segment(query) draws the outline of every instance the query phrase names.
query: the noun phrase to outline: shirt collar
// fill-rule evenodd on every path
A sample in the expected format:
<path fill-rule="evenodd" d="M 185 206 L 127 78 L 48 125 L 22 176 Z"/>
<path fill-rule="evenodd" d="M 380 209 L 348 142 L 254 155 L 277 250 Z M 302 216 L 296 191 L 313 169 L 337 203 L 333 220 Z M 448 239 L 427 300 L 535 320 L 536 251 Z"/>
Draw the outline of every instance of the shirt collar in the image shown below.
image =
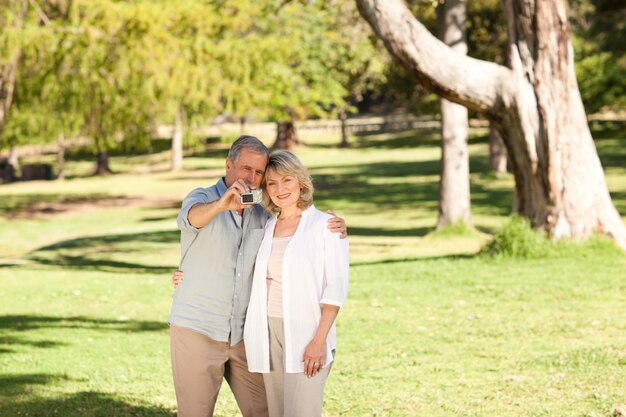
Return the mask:
<path fill-rule="evenodd" d="M 225 177 L 221 177 L 217 182 L 216 184 L 216 188 L 220 197 L 226 192 L 228 188 L 227 187 L 225 183 Z"/>

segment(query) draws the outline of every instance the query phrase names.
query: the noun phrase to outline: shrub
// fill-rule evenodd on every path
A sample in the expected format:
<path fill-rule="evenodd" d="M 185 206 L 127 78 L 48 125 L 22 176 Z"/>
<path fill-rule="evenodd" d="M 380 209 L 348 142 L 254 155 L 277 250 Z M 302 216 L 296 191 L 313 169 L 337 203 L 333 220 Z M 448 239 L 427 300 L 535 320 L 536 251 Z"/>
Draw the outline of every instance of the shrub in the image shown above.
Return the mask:
<path fill-rule="evenodd" d="M 500 256 L 522 258 L 540 258 L 548 256 L 547 252 L 551 242 L 540 232 L 533 229 L 530 223 L 527 219 L 514 215 L 502 230 L 495 235 L 492 241 L 483 248 L 482 253 L 494 256 Z"/>
<path fill-rule="evenodd" d="M 480 254 L 490 256 L 529 259 L 564 257 L 586 257 L 595 256 L 624 257 L 624 253 L 613 241 L 606 237 L 598 235 L 593 235 L 588 239 L 581 241 L 566 239 L 555 241 L 544 233 L 532 228 L 529 220 L 515 215 L 510 220 L 499 233 L 494 236 L 493 240 L 483 247 Z"/>

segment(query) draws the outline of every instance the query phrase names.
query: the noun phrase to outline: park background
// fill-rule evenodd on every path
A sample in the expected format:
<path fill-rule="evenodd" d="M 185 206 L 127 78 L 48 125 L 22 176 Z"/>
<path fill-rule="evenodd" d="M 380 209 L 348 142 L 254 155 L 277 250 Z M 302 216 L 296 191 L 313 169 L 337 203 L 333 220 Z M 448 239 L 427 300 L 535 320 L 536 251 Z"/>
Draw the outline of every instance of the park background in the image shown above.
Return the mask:
<path fill-rule="evenodd" d="M 338 318 L 338 355 L 326 389 L 324 416 L 371 416 L 460 415 L 477 416 L 626 416 L 626 255 L 612 240 L 602 236 L 556 242 L 513 213 L 515 180 L 488 120 L 472 110 L 466 120 L 467 178 L 471 199 L 471 218 L 442 225 L 440 188 L 442 132 L 439 99 L 411 77 L 399 62 L 391 58 L 351 1 L 0 1 L 1 142 L 0 233 L 0 416 L 169 416 L 175 413 L 166 322 L 172 296 L 171 273 L 178 265 L 179 249 L 175 218 L 182 199 L 194 187 L 211 185 L 223 172 L 227 148 L 240 133 L 257 134 L 268 146 L 292 148 L 310 169 L 316 187 L 315 204 L 319 209 L 332 209 L 347 220 L 351 247 L 351 285 L 349 299 Z M 625 34 L 626 8 L 617 0 L 574 0 L 567 2 L 580 91 L 612 200 L 623 220 L 626 213 Z M 499 1 L 478 0 L 467 3 L 467 48 L 470 56 L 505 64 L 506 28 Z M 409 1 L 412 12 L 435 34 L 438 30 L 436 2 Z M 238 416 L 236 405 L 225 383 L 217 405 L 216 416 Z"/>

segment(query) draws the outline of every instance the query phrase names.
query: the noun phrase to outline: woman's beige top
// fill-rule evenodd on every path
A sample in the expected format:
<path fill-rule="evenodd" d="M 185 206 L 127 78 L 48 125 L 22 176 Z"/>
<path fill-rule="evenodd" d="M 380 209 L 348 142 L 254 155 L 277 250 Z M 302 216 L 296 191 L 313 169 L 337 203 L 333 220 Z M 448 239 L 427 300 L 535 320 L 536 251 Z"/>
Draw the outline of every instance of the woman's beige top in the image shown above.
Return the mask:
<path fill-rule="evenodd" d="M 283 317 L 282 289 L 283 263 L 283 258 L 286 246 L 293 236 L 287 236 L 283 237 L 273 237 L 271 253 L 268 261 L 267 274 L 267 315 L 270 317 Z"/>

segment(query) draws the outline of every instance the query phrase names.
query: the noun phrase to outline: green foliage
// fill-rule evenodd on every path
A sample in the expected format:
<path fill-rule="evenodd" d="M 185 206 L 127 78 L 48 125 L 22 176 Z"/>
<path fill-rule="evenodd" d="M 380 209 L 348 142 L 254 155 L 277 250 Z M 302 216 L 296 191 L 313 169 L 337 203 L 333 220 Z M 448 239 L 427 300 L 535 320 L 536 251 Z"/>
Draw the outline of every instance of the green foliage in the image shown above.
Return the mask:
<path fill-rule="evenodd" d="M 68 137 L 82 135 L 93 137 L 97 151 L 147 147 L 152 126 L 158 122 L 171 123 L 176 114 L 181 114 L 184 124 L 203 123 L 221 113 L 238 120 L 251 116 L 280 121 L 327 115 L 346 105 L 346 100 L 357 98 L 382 71 L 377 49 L 373 47 L 366 23 L 360 18 L 352 1 L 322 2 L 227 1 L 207 2 L 197 0 L 116 2 L 111 0 L 60 2 L 42 2 L 42 10 L 29 7 L 32 24 L 19 33 L 20 44 L 3 32 L 2 43 L 13 45 L 22 52 L 16 100 L 17 104 L 10 135 L 14 142 L 23 143 L 54 140 L 60 132 Z"/>
<path fill-rule="evenodd" d="M 333 116 L 340 110 L 356 111 L 350 104 L 358 103 L 366 93 L 384 95 L 391 101 L 404 102 L 409 110 L 432 113 L 438 111 L 438 98 L 419 87 L 389 56 L 358 13 L 353 0 L 314 1 L 232 0 L 211 1 L 193 0 L 147 0 L 125 1 L 101 0 L 0 0 L 0 70 L 16 59 L 19 63 L 14 105 L 8 116 L 4 145 L 51 142 L 61 133 L 67 137 L 92 136 L 97 150 L 146 148 L 155 123 L 172 123 L 176 114 L 182 114 L 185 125 L 203 124 L 220 113 L 234 121 L 252 118 L 281 121 Z M 579 85 L 588 110 L 596 111 L 606 107 L 618 110 L 626 106 L 626 65 L 623 39 L 626 32 L 626 8 L 618 2 L 594 0 L 570 0 Z M 468 45 L 470 56 L 503 63 L 506 32 L 499 0 L 479 0 L 468 3 Z M 434 33 L 436 28 L 435 0 L 412 0 L 408 5 Z"/>
<path fill-rule="evenodd" d="M 185 124 L 192 124 L 196 121 L 203 122 L 209 117 L 213 117 L 222 110 L 222 91 L 220 87 L 226 76 L 218 62 L 217 47 L 219 32 L 217 11 L 210 3 L 198 1 L 143 1 L 137 5 L 143 15 L 147 15 L 148 32 L 145 37 L 143 50 L 147 54 L 142 58 L 148 63 L 147 76 L 144 80 L 151 92 L 154 101 L 153 118 L 170 124 L 179 110 L 183 113 Z"/>
<path fill-rule="evenodd" d="M 521 217 L 516 216 L 511 218 L 501 231 L 496 234 L 491 242 L 484 248 L 484 253 L 494 256 L 514 257 L 523 259 L 534 258 L 550 257 L 550 243 L 548 239 L 533 228 L 528 220 Z"/>
<path fill-rule="evenodd" d="M 626 45 L 623 40 L 626 36 L 626 3 L 601 0 L 570 0 L 570 13 L 573 30 L 573 42 L 576 55 L 576 73 L 584 105 L 588 112 L 596 112 L 604 110 L 623 110 L 626 106 Z"/>
<path fill-rule="evenodd" d="M 479 59 L 491 61 L 504 66 L 506 60 L 507 28 L 505 19 L 502 10 L 502 3 L 498 0 L 475 0 L 467 2 L 467 33 L 468 55 Z"/>
<path fill-rule="evenodd" d="M 339 1 L 330 3 L 320 2 L 285 2 L 279 5 L 272 1 L 258 2 L 227 2 L 218 9 L 222 29 L 221 40 L 217 46 L 218 60 L 224 67 L 223 94 L 226 112 L 241 117 L 252 115 L 277 121 L 295 120 L 326 115 L 338 107 L 344 107 L 347 99 L 359 96 L 369 83 L 379 75 L 382 68 L 378 63 L 379 54 L 373 46 L 364 22 L 359 17 L 353 2 Z"/>

